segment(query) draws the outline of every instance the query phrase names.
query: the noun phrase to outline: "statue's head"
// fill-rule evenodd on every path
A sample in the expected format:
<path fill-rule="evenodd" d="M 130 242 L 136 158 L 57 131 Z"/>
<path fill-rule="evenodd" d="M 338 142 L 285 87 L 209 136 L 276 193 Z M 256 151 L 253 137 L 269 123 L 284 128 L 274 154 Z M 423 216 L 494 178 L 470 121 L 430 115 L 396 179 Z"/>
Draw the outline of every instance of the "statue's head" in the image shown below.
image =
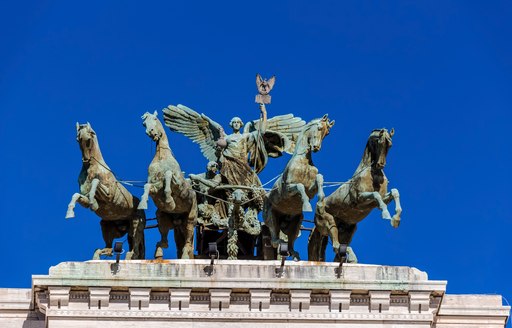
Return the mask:
<path fill-rule="evenodd" d="M 146 134 L 154 141 L 159 141 L 162 136 L 164 132 L 161 124 L 157 116 L 158 114 L 156 110 L 155 110 L 153 114 L 147 112 L 140 117 L 143 119 L 143 125 L 146 129 Z"/>
<path fill-rule="evenodd" d="M 230 122 L 230 125 L 232 129 L 236 132 L 238 132 L 243 126 L 243 121 L 238 117 L 233 117 Z"/>
<path fill-rule="evenodd" d="M 383 128 L 384 129 L 377 129 L 372 131 L 368 140 L 367 146 L 367 150 L 369 153 L 372 167 L 379 169 L 383 169 L 386 164 L 386 158 L 388 151 L 392 145 L 392 138 L 394 134 L 394 129 L 388 132 L 388 130 Z"/>
<path fill-rule="evenodd" d="M 79 124 L 78 122 L 76 123 L 77 141 L 80 146 L 82 153 L 82 162 L 89 162 L 92 156 L 91 156 L 94 149 L 97 145 L 97 139 L 95 131 L 92 128 L 89 122 L 85 124 Z"/>
<path fill-rule="evenodd" d="M 207 172 L 213 173 L 217 173 L 218 169 L 218 165 L 217 162 L 213 161 L 209 161 L 206 168 Z"/>

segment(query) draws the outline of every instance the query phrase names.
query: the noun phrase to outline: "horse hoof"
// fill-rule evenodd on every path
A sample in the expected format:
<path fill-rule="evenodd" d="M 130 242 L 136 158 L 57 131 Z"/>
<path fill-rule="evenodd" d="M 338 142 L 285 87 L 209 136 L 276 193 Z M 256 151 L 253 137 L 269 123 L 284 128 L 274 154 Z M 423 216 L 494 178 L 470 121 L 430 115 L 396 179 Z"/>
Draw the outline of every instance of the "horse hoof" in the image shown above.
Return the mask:
<path fill-rule="evenodd" d="M 391 224 L 394 228 L 398 228 L 400 224 L 400 219 L 395 219 L 394 217 L 391 221 Z"/>
<path fill-rule="evenodd" d="M 157 247 L 156 251 L 155 252 L 155 256 L 154 254 L 155 259 L 161 260 L 163 257 L 163 251 L 161 247 Z"/>
<path fill-rule="evenodd" d="M 303 212 L 312 212 L 312 207 L 310 203 L 308 202 L 307 202 L 303 204 L 303 209 L 302 207 Z"/>
<path fill-rule="evenodd" d="M 392 220 L 391 216 L 388 210 L 384 210 L 383 212 L 382 210 L 382 217 L 383 219 Z"/>
<path fill-rule="evenodd" d="M 143 202 L 139 203 L 138 207 L 136 208 L 139 210 L 147 210 L 148 207 L 146 202 L 142 203 Z"/>
<path fill-rule="evenodd" d="M 133 257 L 134 252 L 132 251 L 128 252 L 126 254 L 125 260 L 131 260 Z"/>
<path fill-rule="evenodd" d="M 93 202 L 90 206 L 91 210 L 95 212 L 96 211 L 98 210 L 99 206 L 97 202 Z"/>
<path fill-rule="evenodd" d="M 72 211 L 67 211 L 65 218 L 67 219 L 72 218 L 76 217 L 75 216 L 74 212 Z"/>
<path fill-rule="evenodd" d="M 357 257 L 355 253 L 351 247 L 347 247 L 347 262 L 350 263 L 358 263 L 358 261 Z"/>
<path fill-rule="evenodd" d="M 97 249 L 94 253 L 92 260 L 100 260 L 101 249 Z"/>

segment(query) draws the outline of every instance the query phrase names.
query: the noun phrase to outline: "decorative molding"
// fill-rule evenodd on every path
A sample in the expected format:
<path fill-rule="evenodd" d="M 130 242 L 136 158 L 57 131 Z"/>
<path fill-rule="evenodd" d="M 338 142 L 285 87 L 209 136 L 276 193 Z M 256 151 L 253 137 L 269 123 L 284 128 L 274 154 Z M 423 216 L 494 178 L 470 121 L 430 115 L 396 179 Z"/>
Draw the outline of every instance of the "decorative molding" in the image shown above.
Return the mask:
<path fill-rule="evenodd" d="M 301 321 L 306 320 L 318 320 L 361 321 L 380 321 L 429 322 L 433 322 L 433 315 L 427 313 L 423 314 L 397 313 L 374 313 L 326 312 L 318 313 L 293 311 L 293 312 L 248 311 L 242 312 L 216 311 L 145 311 L 107 310 L 66 310 L 50 309 L 46 312 L 48 317 L 64 317 L 93 318 L 97 320 L 117 318 L 138 318 L 142 319 L 155 318 L 190 319 L 210 319 L 217 320 L 222 319 L 231 320 L 248 319 Z"/>
<path fill-rule="evenodd" d="M 289 291 L 290 295 L 290 310 L 299 310 L 299 312 L 304 311 L 302 310 L 307 310 L 310 308 L 311 298 L 311 290 L 303 289 L 293 289 Z"/>
<path fill-rule="evenodd" d="M 417 312 L 421 313 L 429 310 L 430 300 L 430 292 L 418 291 L 411 291 L 409 292 L 410 304 L 410 311 L 413 312 Z"/>
<path fill-rule="evenodd" d="M 49 307 L 55 307 L 60 308 L 64 306 L 68 306 L 69 302 L 70 291 L 71 287 L 54 287 L 50 286 L 49 288 L 48 286 L 49 294 Z"/>
<path fill-rule="evenodd" d="M 254 311 L 255 310 L 267 310 L 270 308 L 271 294 L 272 290 L 270 289 L 252 289 L 248 292 L 250 292 L 250 309 Z"/>
<path fill-rule="evenodd" d="M 331 290 L 329 291 L 330 299 L 330 304 L 329 304 L 331 313 L 332 312 L 339 312 L 348 311 L 350 307 L 351 299 L 351 291 L 341 290 Z"/>
<path fill-rule="evenodd" d="M 130 301 L 130 309 L 137 309 L 142 310 L 140 309 L 145 308 L 149 307 L 150 297 L 151 288 L 129 288 Z"/>
<path fill-rule="evenodd" d="M 176 310 L 176 309 L 180 310 L 184 309 L 189 308 L 191 297 L 191 293 L 192 289 L 186 288 L 182 288 L 184 289 L 169 289 L 169 294 L 170 300 L 169 307 L 170 305 L 170 310 Z"/>
<path fill-rule="evenodd" d="M 224 309 L 228 309 L 230 305 L 231 295 L 231 289 L 211 289 L 209 290 L 210 296 L 210 309 L 213 310 L 218 309 L 220 312 Z"/>
<path fill-rule="evenodd" d="M 390 306 L 390 300 L 391 292 L 389 291 L 369 291 L 370 299 L 370 311 L 373 312 L 379 312 L 388 311 Z"/>
<path fill-rule="evenodd" d="M 90 287 L 89 290 L 89 306 L 91 309 L 94 308 L 101 309 L 109 306 L 110 294 L 111 288 L 95 287 Z"/>

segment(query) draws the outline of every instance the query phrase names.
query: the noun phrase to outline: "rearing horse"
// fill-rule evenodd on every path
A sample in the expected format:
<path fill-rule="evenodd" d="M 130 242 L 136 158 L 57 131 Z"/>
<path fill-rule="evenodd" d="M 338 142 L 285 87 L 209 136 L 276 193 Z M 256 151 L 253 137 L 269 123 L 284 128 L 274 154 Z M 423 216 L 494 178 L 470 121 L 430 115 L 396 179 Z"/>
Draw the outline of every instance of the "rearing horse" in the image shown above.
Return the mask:
<path fill-rule="evenodd" d="M 275 249 L 280 241 L 279 236 L 281 231 L 288 236 L 288 248 L 291 255 L 296 261 L 300 260 L 299 253 L 294 250 L 294 243 L 299 234 L 303 216 L 303 211 L 312 212 L 310 201 L 318 192 L 318 201 L 324 200 L 323 177 L 313 163 L 311 154 L 320 150 L 323 140 L 334 124 L 334 120 L 330 122 L 326 114 L 320 119 L 314 119 L 304 126 L 298 138 L 294 153 L 288 163 L 280 178 L 275 182 L 274 186 L 265 200 L 263 212 L 264 220 L 270 231 L 272 244 Z"/>
<path fill-rule="evenodd" d="M 98 260 L 100 255 L 112 255 L 112 243 L 115 238 L 119 238 L 128 233 L 129 252 L 125 255 L 127 259 L 144 259 L 145 255 L 144 235 L 145 221 L 145 214 L 143 210 L 138 210 L 139 199 L 131 194 L 116 178 L 103 159 L 99 146 L 96 134 L 89 123 L 80 125 L 76 123 L 77 139 L 80 146 L 83 164 L 78 180 L 81 192 L 73 195 L 67 211 L 66 218 L 71 218 L 75 217 L 74 210 L 76 202 L 93 211 L 102 219 L 100 223 L 105 244 L 105 248 L 96 250 L 93 258 Z"/>
<path fill-rule="evenodd" d="M 326 237 L 330 236 L 335 253 L 339 250 L 340 243 L 349 245 L 359 223 L 377 206 L 382 212 L 382 218 L 390 220 L 393 227 L 398 228 L 402 211 L 400 203 L 398 189 L 392 189 L 388 192 L 388 180 L 383 171 L 386 164 L 386 157 L 389 149 L 392 145 L 392 137 L 394 133 L 394 128 L 389 132 L 385 129 L 376 129 L 370 135 L 362 159 L 354 174 L 350 180 L 342 185 L 334 192 L 325 198 L 324 202 L 318 202 L 315 215 L 315 227 L 310 236 L 308 246 L 308 259 L 312 261 L 325 260 Z M 387 206 L 394 198 L 396 206 L 395 213 L 392 218 L 389 212 Z M 357 262 L 357 257 L 349 247 L 349 262 Z"/>
<path fill-rule="evenodd" d="M 168 234 L 170 229 L 174 229 L 174 234 L 178 258 L 186 259 L 193 258 L 193 238 L 194 230 L 197 219 L 197 211 L 196 194 L 185 179 L 178 163 L 173 155 L 164 129 L 155 112 L 153 114 L 146 112 L 142 117 L 147 134 L 156 144 L 156 153 L 148 169 L 148 180 L 144 187 L 144 192 L 138 209 L 147 209 L 148 194 L 150 195 L 157 208 L 156 216 L 161 239 L 156 245 L 155 258 L 163 258 L 163 248 L 168 248 Z"/>

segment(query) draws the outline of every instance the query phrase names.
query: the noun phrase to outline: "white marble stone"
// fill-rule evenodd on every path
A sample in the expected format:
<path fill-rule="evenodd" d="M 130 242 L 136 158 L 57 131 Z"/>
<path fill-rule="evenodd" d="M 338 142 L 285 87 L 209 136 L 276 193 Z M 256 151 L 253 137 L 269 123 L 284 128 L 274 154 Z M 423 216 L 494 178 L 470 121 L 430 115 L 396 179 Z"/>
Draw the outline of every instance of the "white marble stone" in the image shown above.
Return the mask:
<path fill-rule="evenodd" d="M 446 281 L 429 280 L 427 274 L 414 268 L 355 264 L 345 264 L 341 277 L 337 279 L 335 263 L 306 262 L 286 262 L 284 276 L 277 277 L 274 269 L 280 265 L 278 261 L 218 261 L 213 276 L 207 276 L 203 269 L 209 264 L 209 260 L 172 260 L 168 261 L 122 261 L 118 272 L 113 274 L 110 268 L 111 261 L 66 262 L 51 268 L 49 274 L 33 276 L 33 289 L 0 289 L 0 327 L 48 328 L 63 327 L 151 327 L 246 327 L 322 327 L 329 326 L 359 328 L 379 327 L 384 328 L 420 327 L 424 328 L 503 327 L 509 315 L 510 307 L 501 305 L 501 296 L 469 295 L 445 295 Z"/>

